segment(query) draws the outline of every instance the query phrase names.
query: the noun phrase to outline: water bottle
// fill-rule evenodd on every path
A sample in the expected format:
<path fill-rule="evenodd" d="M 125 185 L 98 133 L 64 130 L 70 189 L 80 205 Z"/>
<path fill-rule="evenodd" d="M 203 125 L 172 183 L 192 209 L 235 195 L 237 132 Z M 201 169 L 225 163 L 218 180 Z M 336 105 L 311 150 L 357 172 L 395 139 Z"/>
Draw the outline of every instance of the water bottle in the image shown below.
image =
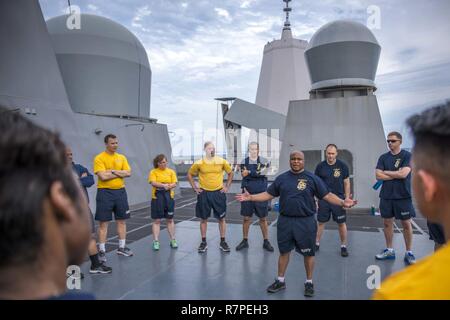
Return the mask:
<path fill-rule="evenodd" d="M 375 216 L 375 207 L 373 204 L 371 207 L 371 215 L 374 216 Z"/>

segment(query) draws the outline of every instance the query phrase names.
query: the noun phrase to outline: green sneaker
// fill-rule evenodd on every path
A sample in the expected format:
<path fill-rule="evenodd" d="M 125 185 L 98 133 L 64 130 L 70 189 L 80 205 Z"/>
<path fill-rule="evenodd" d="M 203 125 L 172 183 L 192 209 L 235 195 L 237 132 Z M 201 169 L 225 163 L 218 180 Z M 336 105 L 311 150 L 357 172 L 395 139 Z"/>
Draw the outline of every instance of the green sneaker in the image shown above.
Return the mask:
<path fill-rule="evenodd" d="M 156 240 L 154 240 L 153 243 L 153 250 L 158 251 L 160 248 L 160 242 Z"/>
<path fill-rule="evenodd" d="M 177 241 L 174 239 L 170 241 L 170 247 L 174 249 L 177 249 L 178 247 Z"/>

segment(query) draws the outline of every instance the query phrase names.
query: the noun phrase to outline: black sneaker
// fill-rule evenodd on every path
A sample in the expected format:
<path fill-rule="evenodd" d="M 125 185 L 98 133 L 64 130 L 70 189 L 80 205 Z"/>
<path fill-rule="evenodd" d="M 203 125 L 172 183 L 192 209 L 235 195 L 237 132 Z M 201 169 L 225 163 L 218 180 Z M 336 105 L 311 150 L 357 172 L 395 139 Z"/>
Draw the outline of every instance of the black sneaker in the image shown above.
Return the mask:
<path fill-rule="evenodd" d="M 103 263 L 101 263 L 101 264 L 96 267 L 95 268 L 92 264 L 89 272 L 92 274 L 107 274 L 112 273 L 112 268 L 107 266 Z"/>
<path fill-rule="evenodd" d="M 205 240 L 204 242 L 202 241 L 199 246 L 198 248 L 198 252 L 201 253 L 202 253 L 206 252 L 207 248 L 207 243 Z"/>
<path fill-rule="evenodd" d="M 315 252 L 318 252 L 320 248 L 320 245 L 319 244 L 315 244 Z"/>
<path fill-rule="evenodd" d="M 313 297 L 314 295 L 314 288 L 313 283 L 307 282 L 305 283 L 305 287 L 304 296 L 307 297 Z"/>
<path fill-rule="evenodd" d="M 118 255 L 122 255 L 128 257 L 130 257 L 134 255 L 132 251 L 127 247 L 123 247 L 125 248 L 119 248 L 117 249 L 117 253 Z"/>
<path fill-rule="evenodd" d="M 220 244 L 219 248 L 224 252 L 230 252 L 230 249 L 226 241 L 221 241 Z"/>
<path fill-rule="evenodd" d="M 344 257 L 348 257 L 349 254 L 347 248 L 345 247 L 341 247 L 341 256 Z"/>
<path fill-rule="evenodd" d="M 85 277 L 83 272 L 80 272 L 80 278 L 83 279 L 85 278 L 83 277 Z"/>
<path fill-rule="evenodd" d="M 248 242 L 246 239 L 243 239 L 238 245 L 236 248 L 236 251 L 239 251 L 245 248 L 248 248 L 249 247 Z"/>
<path fill-rule="evenodd" d="M 106 253 L 104 251 L 100 251 L 99 249 L 98 254 L 99 261 L 103 263 L 106 262 L 107 258 L 106 260 Z"/>
<path fill-rule="evenodd" d="M 265 239 L 267 240 L 264 240 L 263 247 L 263 249 L 268 250 L 266 251 L 273 252 L 274 250 L 274 249 L 270 243 L 269 240 Z"/>
<path fill-rule="evenodd" d="M 273 283 L 267 288 L 267 292 L 271 293 L 275 293 L 284 289 L 286 289 L 286 285 L 285 282 L 282 282 L 277 279 L 276 279 L 274 283 Z"/>

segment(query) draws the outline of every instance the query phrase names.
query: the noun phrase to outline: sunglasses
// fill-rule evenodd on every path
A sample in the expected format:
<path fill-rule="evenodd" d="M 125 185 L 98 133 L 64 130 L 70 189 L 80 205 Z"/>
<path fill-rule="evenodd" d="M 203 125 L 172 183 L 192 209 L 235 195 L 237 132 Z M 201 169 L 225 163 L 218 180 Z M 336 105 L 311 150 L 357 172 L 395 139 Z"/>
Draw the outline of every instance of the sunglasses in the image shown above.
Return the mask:
<path fill-rule="evenodd" d="M 394 143 L 402 140 L 387 140 L 387 143 Z"/>

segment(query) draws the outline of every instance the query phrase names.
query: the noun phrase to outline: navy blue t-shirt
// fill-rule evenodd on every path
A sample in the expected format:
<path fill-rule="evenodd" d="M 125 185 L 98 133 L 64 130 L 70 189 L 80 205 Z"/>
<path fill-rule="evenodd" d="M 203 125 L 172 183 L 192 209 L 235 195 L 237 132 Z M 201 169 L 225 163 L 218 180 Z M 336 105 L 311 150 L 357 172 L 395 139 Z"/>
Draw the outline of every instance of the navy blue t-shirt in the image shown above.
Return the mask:
<path fill-rule="evenodd" d="M 383 181 L 382 187 L 380 193 L 380 198 L 385 199 L 406 199 L 411 198 L 411 173 L 404 179 L 396 179 L 387 181 Z M 390 151 L 380 156 L 376 168 L 385 171 L 397 171 L 403 167 L 410 167 L 411 153 L 403 149 L 399 154 L 393 155 Z"/>
<path fill-rule="evenodd" d="M 349 170 L 347 165 L 343 162 L 337 159 L 336 160 L 335 164 L 332 165 L 328 164 L 326 160 L 318 164 L 315 170 L 315 174 L 323 180 L 327 186 L 330 192 L 331 192 L 342 198 L 343 198 L 345 194 L 344 185 L 344 179 L 349 178 Z"/>
<path fill-rule="evenodd" d="M 248 192 L 253 193 L 258 193 L 266 191 L 267 187 L 267 178 L 265 174 L 271 163 L 266 159 L 258 156 L 257 161 L 251 160 L 248 156 L 242 162 L 240 166 L 242 170 L 248 170 L 249 174 L 242 179 L 241 188 L 246 188 Z"/>
<path fill-rule="evenodd" d="M 296 174 L 291 171 L 287 171 L 277 177 L 267 190 L 269 194 L 275 197 L 280 197 L 279 203 L 280 205 L 280 214 L 285 216 L 302 217 L 313 216 L 316 212 L 316 206 L 314 196 L 321 199 L 329 193 L 328 189 L 322 180 L 311 172 L 306 171 Z"/>

